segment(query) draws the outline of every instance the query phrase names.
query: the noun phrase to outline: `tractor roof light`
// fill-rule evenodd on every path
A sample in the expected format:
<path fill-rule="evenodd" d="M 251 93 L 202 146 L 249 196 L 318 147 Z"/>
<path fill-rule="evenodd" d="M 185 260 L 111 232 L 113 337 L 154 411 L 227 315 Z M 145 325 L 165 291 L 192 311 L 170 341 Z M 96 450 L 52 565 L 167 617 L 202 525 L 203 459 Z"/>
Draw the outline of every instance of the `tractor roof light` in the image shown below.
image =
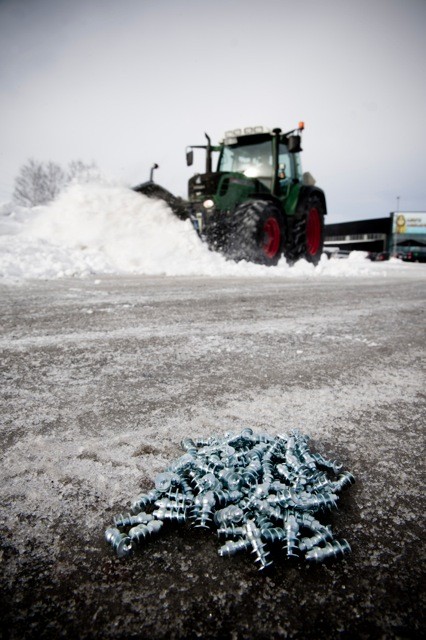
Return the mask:
<path fill-rule="evenodd" d="M 233 129 L 235 130 L 230 130 L 225 132 L 225 138 L 229 138 L 239 136 L 243 135 L 242 134 L 242 130 L 240 129 Z"/>
<path fill-rule="evenodd" d="M 224 136 L 225 140 L 232 138 L 236 138 L 241 136 L 258 134 L 263 133 L 269 133 L 270 130 L 262 126 L 257 126 L 253 127 L 246 127 L 243 129 L 240 128 L 232 130 L 226 131 Z"/>
<path fill-rule="evenodd" d="M 269 131 L 270 130 L 262 126 L 256 126 L 254 127 L 245 127 L 243 131 L 244 131 L 244 135 L 252 135 L 262 133 L 268 133 Z"/>
<path fill-rule="evenodd" d="M 232 145 L 237 144 L 238 141 L 236 137 L 234 136 L 230 136 L 229 133 L 231 132 L 227 132 L 226 136 L 225 134 L 224 144 L 227 145 Z"/>
<path fill-rule="evenodd" d="M 298 127 L 299 130 L 302 131 L 303 131 L 305 127 L 305 123 L 302 121 L 300 121 Z"/>

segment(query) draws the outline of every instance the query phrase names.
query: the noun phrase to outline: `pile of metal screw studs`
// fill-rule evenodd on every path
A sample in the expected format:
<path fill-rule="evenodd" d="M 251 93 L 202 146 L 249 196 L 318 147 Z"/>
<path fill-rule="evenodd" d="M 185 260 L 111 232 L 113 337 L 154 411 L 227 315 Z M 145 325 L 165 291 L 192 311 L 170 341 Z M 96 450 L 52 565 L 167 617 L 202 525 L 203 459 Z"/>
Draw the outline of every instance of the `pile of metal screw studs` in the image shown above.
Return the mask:
<path fill-rule="evenodd" d="M 105 537 L 120 557 L 127 556 L 141 545 L 157 535 L 166 523 L 182 523 L 190 521 L 193 527 L 217 530 L 218 538 L 226 542 L 219 548 L 219 556 L 231 556 L 240 551 L 250 551 L 260 571 L 271 565 L 270 549 L 277 548 L 288 558 L 304 556 L 308 562 L 319 562 L 329 558 L 338 558 L 351 551 L 347 540 L 336 541 L 330 528 L 324 525 L 314 516 L 336 507 L 339 492 L 354 482 L 354 476 L 348 472 L 340 473 L 341 465 L 308 450 L 308 438 L 297 431 L 273 437 L 266 434 L 255 434 L 248 428 L 237 434 L 227 433 L 222 437 L 214 436 L 205 440 L 184 439 L 180 444 L 186 452 L 155 479 L 155 489 L 141 495 L 131 504 L 131 513 L 114 517 L 114 526 L 106 530 Z"/>

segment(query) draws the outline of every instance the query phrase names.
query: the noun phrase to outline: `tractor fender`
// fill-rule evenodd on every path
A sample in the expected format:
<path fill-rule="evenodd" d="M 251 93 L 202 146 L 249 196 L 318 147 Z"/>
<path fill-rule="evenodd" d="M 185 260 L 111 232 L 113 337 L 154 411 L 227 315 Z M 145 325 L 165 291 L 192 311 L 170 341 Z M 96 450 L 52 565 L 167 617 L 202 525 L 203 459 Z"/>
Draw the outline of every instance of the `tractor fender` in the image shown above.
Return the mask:
<path fill-rule="evenodd" d="M 303 185 L 300 187 L 300 191 L 296 211 L 296 218 L 300 217 L 303 214 L 304 206 L 307 200 L 313 196 L 317 196 L 320 200 L 324 208 L 324 213 L 326 216 L 327 212 L 325 194 L 323 190 L 317 187 L 308 185 Z"/>
<path fill-rule="evenodd" d="M 251 194 L 249 199 L 252 200 L 259 200 L 271 202 L 275 204 L 280 210 L 281 211 L 283 211 L 282 203 L 279 198 L 270 193 L 260 192 L 259 193 L 255 193 Z"/>

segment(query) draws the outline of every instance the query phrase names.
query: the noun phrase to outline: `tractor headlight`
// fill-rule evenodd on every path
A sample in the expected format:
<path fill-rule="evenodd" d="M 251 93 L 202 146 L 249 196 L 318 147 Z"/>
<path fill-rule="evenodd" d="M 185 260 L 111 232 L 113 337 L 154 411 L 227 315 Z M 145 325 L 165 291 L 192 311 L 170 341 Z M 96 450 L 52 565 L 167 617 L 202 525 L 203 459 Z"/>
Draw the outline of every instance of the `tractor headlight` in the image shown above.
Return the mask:
<path fill-rule="evenodd" d="M 212 199 L 208 199 L 203 202 L 203 204 L 204 208 L 208 210 L 214 207 L 214 203 Z"/>

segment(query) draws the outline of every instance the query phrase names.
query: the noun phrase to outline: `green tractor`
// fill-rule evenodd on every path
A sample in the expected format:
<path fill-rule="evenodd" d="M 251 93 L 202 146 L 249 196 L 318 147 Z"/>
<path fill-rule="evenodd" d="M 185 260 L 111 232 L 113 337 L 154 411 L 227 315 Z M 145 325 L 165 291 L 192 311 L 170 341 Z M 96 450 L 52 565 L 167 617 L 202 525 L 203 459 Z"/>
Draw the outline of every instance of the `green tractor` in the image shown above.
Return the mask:
<path fill-rule="evenodd" d="M 141 193 L 165 200 L 177 216 L 183 219 L 190 219 L 199 236 L 207 242 L 211 249 L 222 252 L 225 256 L 236 261 L 246 260 L 266 265 L 276 265 L 283 254 L 290 264 L 302 258 L 316 265 L 320 259 L 323 247 L 326 206 L 324 191 L 315 186 L 315 181 L 309 173 L 302 173 L 300 157 L 303 122 L 298 127 L 286 133 L 277 128 L 270 131 L 260 127 L 229 131 L 218 146 L 212 146 L 208 135 L 206 145 L 194 145 L 187 148 L 187 165 L 192 166 L 194 149 L 204 149 L 206 153 L 206 173 L 195 174 L 188 182 L 188 201 L 176 197 L 153 181 L 153 165 L 150 180 L 133 189 Z M 212 171 L 212 158 L 214 151 L 219 153 L 217 171 Z"/>

